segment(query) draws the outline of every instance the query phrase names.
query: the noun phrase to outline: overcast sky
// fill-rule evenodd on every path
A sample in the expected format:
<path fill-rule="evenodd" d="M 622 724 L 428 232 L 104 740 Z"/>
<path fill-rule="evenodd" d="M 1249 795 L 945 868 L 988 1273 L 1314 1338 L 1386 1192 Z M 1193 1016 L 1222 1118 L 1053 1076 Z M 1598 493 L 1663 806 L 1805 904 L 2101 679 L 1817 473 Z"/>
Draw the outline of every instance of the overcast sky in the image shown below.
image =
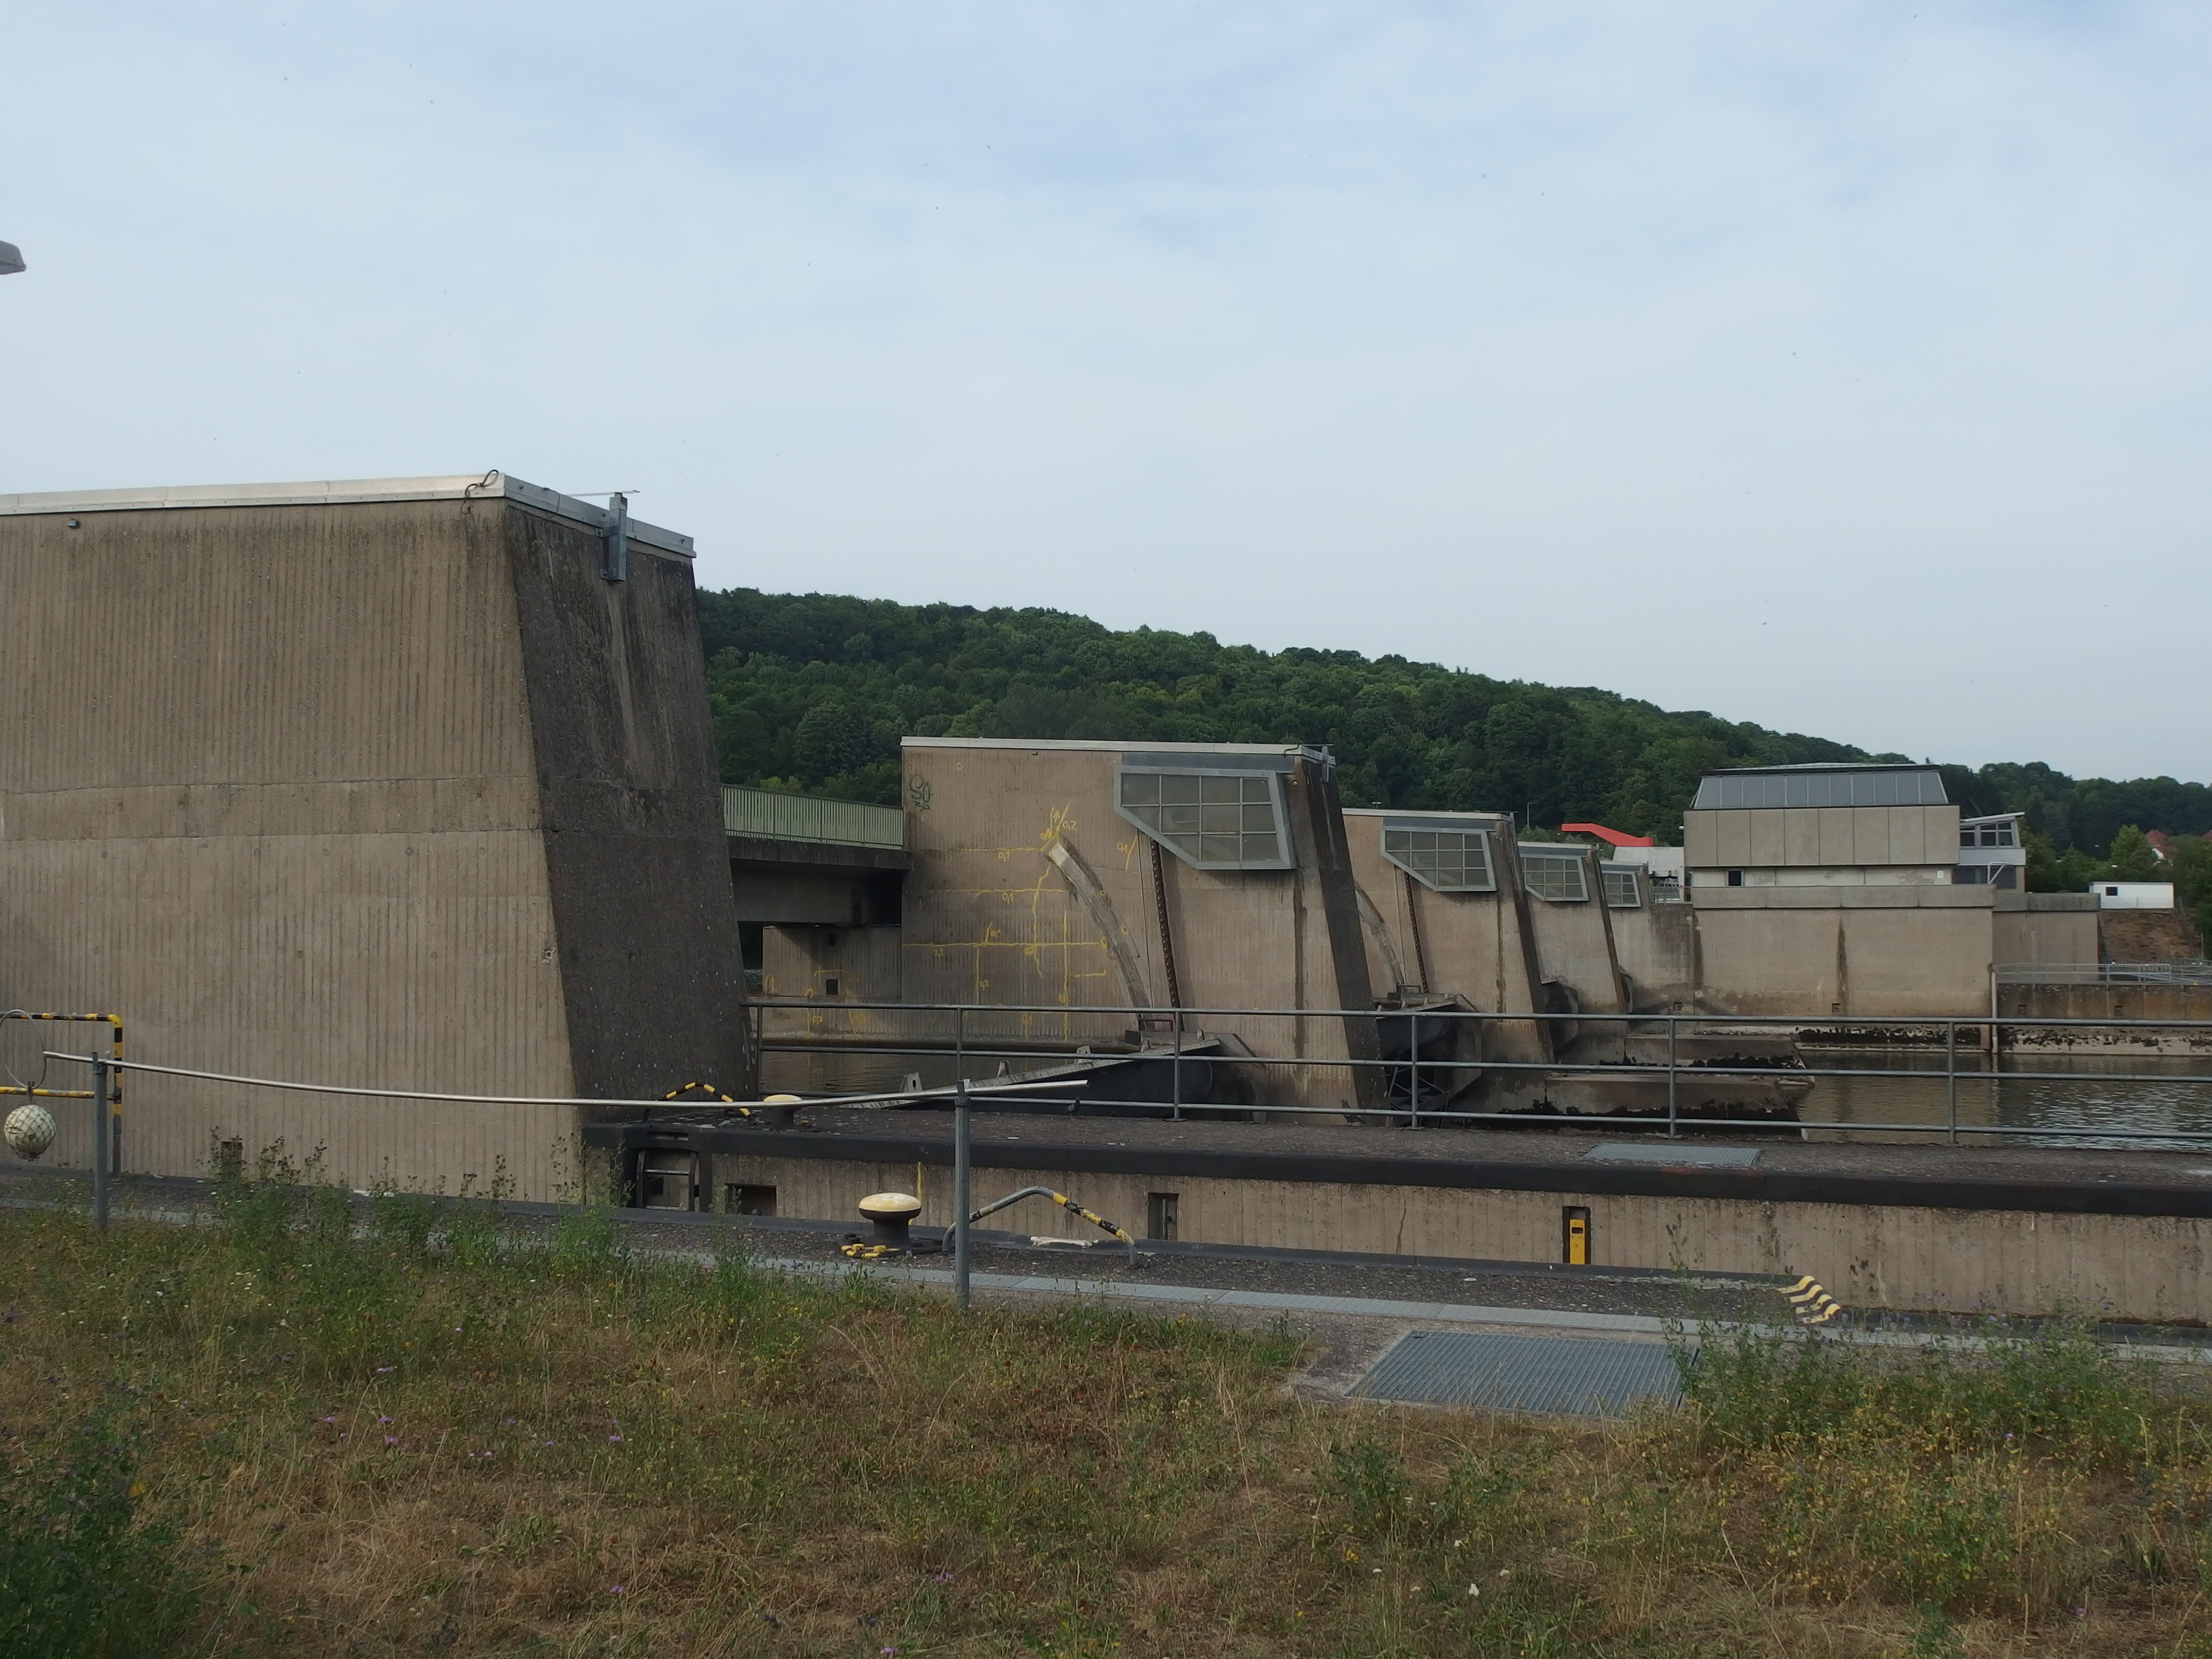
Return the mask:
<path fill-rule="evenodd" d="M 2212 778 L 2205 582 L 2212 405 L 2212 8 L 2203 4 L 18 4 L 0 51 L 0 228 L 32 268 L 0 283 L 0 490 L 459 472 L 493 467 L 573 492 L 634 487 L 638 515 L 697 536 L 703 584 L 1058 608 L 1259 644 L 1352 647 L 1628 695 L 1941 760 L 2045 759 L 2072 772 Z"/>

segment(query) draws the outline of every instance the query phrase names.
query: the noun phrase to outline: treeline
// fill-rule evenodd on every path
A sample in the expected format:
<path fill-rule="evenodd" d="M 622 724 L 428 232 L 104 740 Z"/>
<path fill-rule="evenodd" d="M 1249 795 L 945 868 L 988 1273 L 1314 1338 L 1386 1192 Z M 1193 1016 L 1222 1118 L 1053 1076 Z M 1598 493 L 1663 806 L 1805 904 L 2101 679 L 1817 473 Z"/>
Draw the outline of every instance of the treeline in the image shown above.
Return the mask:
<path fill-rule="evenodd" d="M 741 588 L 698 596 L 723 779 L 896 804 L 899 738 L 908 735 L 1327 744 L 1337 757 L 1346 802 L 1410 808 L 1509 811 L 1539 826 L 1586 819 L 1674 842 L 1701 772 L 1729 766 L 1910 758 L 1690 712 L 1669 711 L 1605 690 L 1503 681 L 1401 658 L 1296 647 L 1273 653 L 1196 634 L 1110 630 L 1086 618 L 1050 611 L 907 605 L 830 595 L 776 595 Z M 2212 788 L 2170 780 L 2075 780 L 2039 763 L 1943 768 L 1951 796 L 1972 813 L 2021 811 L 2054 848 L 2104 855 L 2124 825 L 2197 835 L 2212 830 Z"/>

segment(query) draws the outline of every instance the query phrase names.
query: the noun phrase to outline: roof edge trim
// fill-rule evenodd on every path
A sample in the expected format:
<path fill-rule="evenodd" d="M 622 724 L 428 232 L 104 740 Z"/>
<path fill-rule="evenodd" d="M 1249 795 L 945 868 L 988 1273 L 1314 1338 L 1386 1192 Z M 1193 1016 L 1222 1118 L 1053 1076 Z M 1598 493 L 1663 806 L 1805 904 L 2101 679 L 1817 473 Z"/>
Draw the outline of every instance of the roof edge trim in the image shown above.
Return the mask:
<path fill-rule="evenodd" d="M 416 477 L 185 486 L 0 494 L 0 516 L 270 506 L 332 505 L 428 500 L 507 499 L 566 519 L 597 532 L 608 523 L 606 509 L 493 469 L 484 473 Z M 695 557 L 694 538 L 633 519 L 627 525 L 630 539 L 659 551 Z"/>

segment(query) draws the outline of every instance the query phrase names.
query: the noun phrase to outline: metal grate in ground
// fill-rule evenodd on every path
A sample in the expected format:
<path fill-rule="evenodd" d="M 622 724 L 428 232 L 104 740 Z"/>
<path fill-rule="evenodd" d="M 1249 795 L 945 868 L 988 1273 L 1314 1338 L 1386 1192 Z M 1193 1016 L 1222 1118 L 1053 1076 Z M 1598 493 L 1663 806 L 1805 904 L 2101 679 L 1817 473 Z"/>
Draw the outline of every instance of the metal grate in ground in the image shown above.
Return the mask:
<path fill-rule="evenodd" d="M 1677 1141 L 1602 1143 L 1583 1154 L 1584 1161 L 1637 1163 L 1665 1166 L 1750 1169 L 1759 1162 L 1759 1148 L 1686 1144 Z"/>
<path fill-rule="evenodd" d="M 1552 1338 L 1484 1333 L 1410 1332 L 1386 1352 L 1351 1393 L 1357 1398 L 1585 1417 L 1623 1415 L 1641 1403 L 1676 1404 L 1681 1397 L 1679 1373 L 1671 1350 L 1658 1343 Z"/>

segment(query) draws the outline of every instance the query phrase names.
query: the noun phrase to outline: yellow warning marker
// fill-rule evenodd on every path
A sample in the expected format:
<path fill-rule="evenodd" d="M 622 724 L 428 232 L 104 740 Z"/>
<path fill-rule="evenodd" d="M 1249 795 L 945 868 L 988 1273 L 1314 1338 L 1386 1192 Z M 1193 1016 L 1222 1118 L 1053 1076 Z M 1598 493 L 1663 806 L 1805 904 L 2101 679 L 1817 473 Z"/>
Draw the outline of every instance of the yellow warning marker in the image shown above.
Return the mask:
<path fill-rule="evenodd" d="M 1799 1323 L 1808 1325 L 1824 1324 L 1844 1313 L 1843 1306 L 1833 1299 L 1809 1273 L 1779 1292 L 1793 1304 Z"/>

